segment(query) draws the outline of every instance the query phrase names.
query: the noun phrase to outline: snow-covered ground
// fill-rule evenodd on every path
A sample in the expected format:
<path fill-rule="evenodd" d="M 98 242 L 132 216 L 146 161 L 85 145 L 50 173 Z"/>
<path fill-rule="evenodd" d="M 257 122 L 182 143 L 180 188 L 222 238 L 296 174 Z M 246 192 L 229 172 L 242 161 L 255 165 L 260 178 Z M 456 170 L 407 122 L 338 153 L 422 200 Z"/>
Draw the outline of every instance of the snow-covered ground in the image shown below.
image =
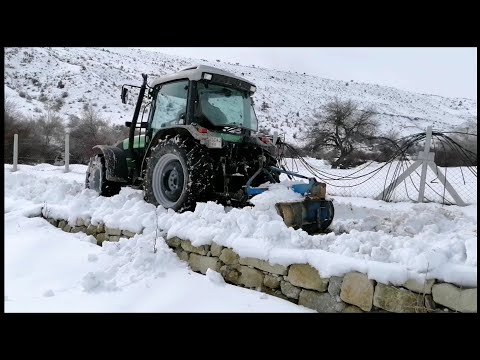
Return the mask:
<path fill-rule="evenodd" d="M 5 165 L 5 311 L 84 311 L 237 312 L 241 311 L 286 312 L 309 310 L 271 296 L 225 284 L 212 272 L 205 277 L 190 271 L 165 244 L 164 239 L 176 236 L 193 241 L 193 245 L 216 243 L 232 248 L 242 257 L 250 256 L 285 265 L 307 262 L 318 269 L 324 277 L 342 275 L 350 271 L 359 271 L 380 282 L 400 285 L 410 278 L 419 280 L 434 278 L 466 286 L 477 286 L 477 204 L 465 207 L 443 206 L 439 204 L 389 203 L 369 199 L 331 196 L 336 207 L 331 233 L 311 236 L 302 231 L 287 228 L 273 207 L 274 202 L 296 200 L 299 196 L 283 185 L 273 185 L 271 190 L 254 198 L 254 206 L 241 209 L 227 209 L 214 203 L 200 203 L 194 212 L 176 213 L 144 202 L 140 191 L 124 188 L 119 195 L 110 198 L 98 197 L 93 191 L 82 189 L 86 166 L 71 164 L 71 172 L 64 175 L 62 167 L 41 164 L 36 166 L 19 165 L 19 171 L 11 173 L 11 165 Z M 63 232 L 39 217 L 42 210 L 50 217 L 65 218 L 73 222 L 79 217 L 90 218 L 92 223 L 104 222 L 107 226 L 137 232 L 143 230 L 143 234 L 99 247 L 94 244 L 94 239 L 82 233 L 72 234 Z"/>
<path fill-rule="evenodd" d="M 476 121 L 477 109 L 476 99 L 450 98 L 426 94 L 420 94 L 380 85 L 361 83 L 355 79 L 333 80 L 300 73 L 261 68 L 246 64 L 237 64 L 186 58 L 131 48 L 5 48 L 5 61 L 4 90 L 7 98 L 17 103 L 20 111 L 27 116 L 39 117 L 49 102 L 60 104 L 60 112 L 65 118 L 69 115 L 80 115 L 85 104 L 91 103 L 106 118 L 119 125 L 131 119 L 135 103 L 135 95 L 131 95 L 127 105 L 120 102 L 120 88 L 123 83 L 137 84 L 141 82 L 141 73 L 149 74 L 150 82 L 160 76 L 173 73 L 185 67 L 200 64 L 218 67 L 254 82 L 258 90 L 254 96 L 255 108 L 261 126 L 285 134 L 287 142 L 298 145 L 310 124 L 313 113 L 335 97 L 357 101 L 361 109 L 374 105 L 380 125 L 379 134 L 396 129 L 402 136 L 424 131 L 428 125 L 443 131 L 464 125 L 468 121 Z"/>
<path fill-rule="evenodd" d="M 5 214 L 6 229 L 5 234 L 5 312 L 306 312 L 310 310 L 275 297 L 219 282 L 215 274 L 206 277 L 189 270 L 163 242 L 157 242 L 157 254 L 152 253 L 150 238 L 137 239 L 102 248 L 90 242 L 91 238 L 82 233 L 70 234 L 53 227 L 41 218 L 28 218 L 17 213 Z"/>
<path fill-rule="evenodd" d="M 63 174 L 61 169 L 46 165 L 32 167 L 20 165 L 17 173 L 11 174 L 9 165 L 5 167 L 5 312 L 313 312 L 308 309 L 275 297 L 224 283 L 219 274 L 211 271 L 205 276 L 193 272 L 170 250 L 162 239 L 157 240 L 154 254 L 152 234 L 117 243 L 109 243 L 102 247 L 96 246 L 93 237 L 80 233 L 66 233 L 52 226 L 39 216 L 44 200 L 48 204 L 73 204 L 81 191 L 86 166 L 73 165 L 71 173 Z"/>

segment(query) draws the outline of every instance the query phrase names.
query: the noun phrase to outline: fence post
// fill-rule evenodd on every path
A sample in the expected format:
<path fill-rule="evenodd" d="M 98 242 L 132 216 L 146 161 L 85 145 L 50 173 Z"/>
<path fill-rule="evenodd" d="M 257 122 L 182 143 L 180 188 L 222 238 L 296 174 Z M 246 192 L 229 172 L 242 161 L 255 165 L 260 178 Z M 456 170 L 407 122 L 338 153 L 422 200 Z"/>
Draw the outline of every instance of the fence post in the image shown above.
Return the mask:
<path fill-rule="evenodd" d="M 428 166 L 431 142 L 432 132 L 432 126 L 428 126 L 427 128 L 426 135 L 426 139 L 424 153 L 422 168 L 421 176 L 420 185 L 419 189 L 418 202 L 423 202 L 424 196 L 426 177 Z"/>
<path fill-rule="evenodd" d="M 65 153 L 64 157 L 65 163 L 65 168 L 64 172 L 67 173 L 69 172 L 69 129 L 66 129 L 65 138 Z"/>
<path fill-rule="evenodd" d="M 18 134 L 14 134 L 14 140 L 13 157 L 13 167 L 12 171 L 14 172 L 17 171 L 18 157 Z"/>

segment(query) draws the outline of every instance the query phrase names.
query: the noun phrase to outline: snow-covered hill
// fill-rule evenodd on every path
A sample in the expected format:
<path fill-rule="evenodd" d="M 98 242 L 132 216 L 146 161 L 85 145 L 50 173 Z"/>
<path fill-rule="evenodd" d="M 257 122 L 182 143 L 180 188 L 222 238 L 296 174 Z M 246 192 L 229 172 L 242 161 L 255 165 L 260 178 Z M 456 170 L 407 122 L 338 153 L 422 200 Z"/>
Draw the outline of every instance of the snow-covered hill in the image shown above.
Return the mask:
<path fill-rule="evenodd" d="M 392 129 L 397 130 L 403 135 L 424 131 L 427 125 L 433 125 L 435 129 L 448 130 L 464 124 L 469 120 L 476 119 L 477 107 L 476 99 L 452 98 L 409 92 L 390 87 L 360 83 L 351 78 L 343 81 L 325 79 L 309 75 L 228 63 L 185 58 L 131 48 L 6 48 L 4 81 L 6 97 L 16 102 L 23 113 L 27 115 L 38 116 L 49 101 L 56 105 L 63 115 L 80 114 L 85 104 L 90 103 L 115 124 L 132 119 L 135 97 L 130 97 L 129 104 L 123 105 L 120 100 L 120 86 L 125 83 L 141 83 L 141 73 L 147 73 L 151 80 L 159 76 L 172 73 L 192 64 L 204 64 L 217 67 L 244 77 L 256 83 L 258 90 L 255 97 L 257 115 L 263 128 L 274 129 L 286 134 L 287 142 L 298 143 L 305 132 L 314 109 L 332 100 L 336 96 L 357 101 L 362 109 L 372 105 L 378 110 L 378 119 L 381 125 L 380 132 L 385 133 Z"/>

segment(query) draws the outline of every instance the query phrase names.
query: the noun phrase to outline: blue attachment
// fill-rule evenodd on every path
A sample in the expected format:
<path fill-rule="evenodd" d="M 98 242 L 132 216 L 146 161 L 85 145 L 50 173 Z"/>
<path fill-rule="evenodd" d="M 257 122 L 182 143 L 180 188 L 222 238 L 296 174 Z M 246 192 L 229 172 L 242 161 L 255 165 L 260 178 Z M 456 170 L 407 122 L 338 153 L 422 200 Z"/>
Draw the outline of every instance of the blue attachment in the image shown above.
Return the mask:
<path fill-rule="evenodd" d="M 266 168 L 272 172 L 283 173 L 296 177 L 304 178 L 309 180 L 309 184 L 295 184 L 291 187 L 294 192 L 299 193 L 304 196 L 309 193 L 310 193 L 316 180 L 315 178 L 311 178 L 295 173 L 275 167 L 271 166 Z M 248 181 L 246 185 L 246 192 L 248 196 L 254 196 L 264 192 L 268 188 L 252 187 L 250 185 L 254 178 L 262 171 L 268 171 L 265 169 L 260 168 Z"/>
<path fill-rule="evenodd" d="M 328 222 L 328 226 L 330 224 L 333 218 L 333 213 L 334 211 L 332 202 L 327 200 L 318 200 L 314 201 L 309 201 L 305 202 L 306 214 L 303 219 L 303 223 L 316 223 L 320 225 Z"/>
<path fill-rule="evenodd" d="M 292 185 L 292 190 L 297 193 L 299 193 L 302 195 L 306 195 L 304 194 L 310 193 L 313 186 L 313 183 L 311 182 L 307 184 L 296 184 Z"/>
<path fill-rule="evenodd" d="M 278 203 L 274 205 L 278 213 L 283 219 L 286 225 L 295 229 L 301 228 L 311 234 L 326 230 L 333 220 L 334 212 L 333 202 L 319 197 L 325 184 L 317 182 L 316 178 L 311 178 L 285 170 L 274 167 L 260 167 L 252 177 L 248 181 L 246 185 L 246 193 L 249 197 L 260 194 L 268 190 L 267 188 L 259 188 L 251 187 L 252 180 L 263 171 L 268 175 L 272 183 L 276 180 L 271 176 L 271 172 L 284 173 L 290 176 L 308 179 L 308 183 L 298 184 L 291 185 L 291 188 L 294 192 L 299 193 L 306 198 L 301 201 Z"/>
<path fill-rule="evenodd" d="M 309 193 L 310 193 L 312 188 L 312 184 L 296 184 L 291 186 L 292 190 L 296 193 L 299 193 L 304 196 Z M 248 187 L 247 190 L 247 194 L 250 196 L 254 196 L 262 193 L 268 190 L 267 188 L 260 188 Z"/>
<path fill-rule="evenodd" d="M 304 200 L 295 202 L 277 203 L 275 206 L 278 212 L 282 217 L 287 226 L 290 226 L 296 229 L 301 228 L 309 232 L 321 231 L 327 229 L 334 217 L 334 207 L 332 202 L 333 201 L 307 198 Z"/>
<path fill-rule="evenodd" d="M 264 192 L 265 191 L 269 189 L 265 188 L 255 188 L 248 186 L 247 189 L 247 194 L 250 196 L 254 196 Z"/>

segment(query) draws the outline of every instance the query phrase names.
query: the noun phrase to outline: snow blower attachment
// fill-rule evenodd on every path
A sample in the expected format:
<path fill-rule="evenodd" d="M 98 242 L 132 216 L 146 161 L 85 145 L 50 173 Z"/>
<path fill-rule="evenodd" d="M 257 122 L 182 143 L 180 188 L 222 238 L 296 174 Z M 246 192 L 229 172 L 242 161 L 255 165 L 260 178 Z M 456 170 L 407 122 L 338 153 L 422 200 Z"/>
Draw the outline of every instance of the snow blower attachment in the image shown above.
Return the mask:
<path fill-rule="evenodd" d="M 309 178 L 305 176 L 275 167 L 271 166 L 267 168 L 259 168 L 252 178 L 248 180 L 246 191 L 249 196 L 254 196 L 269 190 L 263 187 L 255 188 L 250 186 L 252 181 L 261 171 L 273 173 L 283 173 L 291 177 L 297 177 L 306 179 L 310 182 L 291 185 L 291 190 L 306 197 L 302 200 L 298 201 L 276 203 L 275 206 L 277 212 L 283 219 L 286 225 L 295 229 L 301 228 L 311 234 L 325 231 L 332 222 L 334 214 L 334 209 L 332 201 L 325 199 L 326 195 L 326 184 L 319 182 L 314 178 Z"/>
<path fill-rule="evenodd" d="M 309 232 L 325 231 L 333 220 L 333 206 L 331 201 L 325 199 L 325 184 L 281 168 L 285 143 L 277 136 L 268 136 L 258 133 L 258 122 L 254 109 L 252 97 L 257 87 L 248 80 L 216 68 L 201 65 L 190 67 L 157 79 L 148 86 L 147 75 L 142 74 L 143 81 L 141 85 L 123 85 L 120 96 L 123 103 L 127 103 L 129 87 L 139 89 L 132 121 L 126 121 L 125 126 L 130 128 L 129 137 L 113 146 L 99 145 L 94 147 L 97 153 L 90 161 L 86 175 L 86 187 L 97 191 L 100 195 L 109 196 L 117 194 L 122 185 L 144 190 L 145 201 L 177 211 L 194 210 L 197 202 L 215 201 L 230 206 L 240 207 L 248 205 L 252 197 L 269 189 L 262 186 L 267 183 L 279 183 L 281 174 L 306 179 L 308 183 L 291 185 L 292 190 L 305 196 L 303 200 L 276 204 L 276 209 L 287 225 L 297 229 L 301 228 Z"/>

